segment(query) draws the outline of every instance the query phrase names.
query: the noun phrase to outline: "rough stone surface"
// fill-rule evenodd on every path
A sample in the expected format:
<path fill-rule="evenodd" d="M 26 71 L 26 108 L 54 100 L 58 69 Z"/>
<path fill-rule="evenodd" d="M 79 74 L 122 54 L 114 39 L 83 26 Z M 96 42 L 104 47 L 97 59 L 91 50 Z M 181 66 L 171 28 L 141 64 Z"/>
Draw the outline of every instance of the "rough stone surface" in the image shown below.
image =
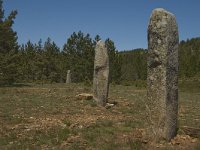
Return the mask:
<path fill-rule="evenodd" d="M 176 136 L 177 126 L 178 102 L 178 46 L 179 40 L 177 23 L 174 15 L 161 8 L 153 10 L 150 20 L 148 28 L 148 66 L 147 89 L 147 95 L 148 99 L 147 104 L 149 119 L 151 126 L 152 135 L 154 135 L 155 140 L 162 140 L 164 139 L 168 141 L 172 139 L 172 138 Z"/>
<path fill-rule="evenodd" d="M 69 69 L 67 72 L 66 82 L 67 84 L 71 83 L 71 73 Z"/>
<path fill-rule="evenodd" d="M 76 95 L 76 98 L 80 100 L 91 100 L 93 97 L 93 95 L 88 93 L 83 93 Z"/>
<path fill-rule="evenodd" d="M 109 87 L 109 61 L 108 52 L 104 42 L 100 41 L 99 41 L 96 46 L 95 51 L 94 71 L 93 84 L 93 97 L 96 102 L 100 105 L 105 106 L 107 102 Z"/>

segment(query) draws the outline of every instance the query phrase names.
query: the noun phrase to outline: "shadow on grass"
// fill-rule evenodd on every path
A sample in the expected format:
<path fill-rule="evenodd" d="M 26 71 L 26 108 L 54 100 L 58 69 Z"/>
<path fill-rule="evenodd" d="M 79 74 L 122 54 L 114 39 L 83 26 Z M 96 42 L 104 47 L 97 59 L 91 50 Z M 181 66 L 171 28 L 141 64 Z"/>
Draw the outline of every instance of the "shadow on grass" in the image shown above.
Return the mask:
<path fill-rule="evenodd" d="M 0 84 L 0 87 L 31 87 L 31 84 L 25 83 L 15 83 L 11 84 Z"/>
<path fill-rule="evenodd" d="M 200 138 L 200 128 L 196 128 L 187 126 L 182 126 L 179 128 L 179 132 L 190 136 L 196 138 Z"/>

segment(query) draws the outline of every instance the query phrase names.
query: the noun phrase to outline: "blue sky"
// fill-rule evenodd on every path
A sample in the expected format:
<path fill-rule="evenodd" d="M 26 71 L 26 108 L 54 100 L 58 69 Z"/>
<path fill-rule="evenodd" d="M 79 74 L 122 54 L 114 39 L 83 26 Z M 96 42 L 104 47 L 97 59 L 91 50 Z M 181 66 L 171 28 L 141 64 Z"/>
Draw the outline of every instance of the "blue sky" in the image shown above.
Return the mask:
<path fill-rule="evenodd" d="M 25 43 L 29 40 L 35 43 L 42 39 L 43 42 L 49 37 L 61 48 L 73 32 L 77 32 L 80 30 L 85 33 L 89 33 L 93 37 L 98 34 L 99 34 L 104 41 L 107 37 L 113 40 L 117 49 L 120 50 L 129 50 L 137 48 L 147 48 L 147 28 L 150 15 L 153 9 L 161 7 L 175 14 L 178 23 L 179 29 L 180 40 L 186 40 L 187 38 L 198 37 L 200 36 L 200 0 L 97 0 L 26 0 L 4 0 L 4 7 L 6 15 L 13 9 L 18 9 L 18 14 L 14 25 L 14 29 L 18 34 L 18 43 Z"/>

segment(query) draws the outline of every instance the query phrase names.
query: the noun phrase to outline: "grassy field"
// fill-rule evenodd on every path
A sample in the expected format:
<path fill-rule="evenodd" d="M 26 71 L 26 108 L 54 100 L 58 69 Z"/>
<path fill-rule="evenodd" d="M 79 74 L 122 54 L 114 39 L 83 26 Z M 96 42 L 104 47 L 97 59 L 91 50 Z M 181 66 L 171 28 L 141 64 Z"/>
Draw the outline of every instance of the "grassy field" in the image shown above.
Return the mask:
<path fill-rule="evenodd" d="M 181 127 L 185 126 L 195 128 L 200 128 L 200 83 L 195 83 L 195 85 L 187 86 L 190 83 L 183 83 L 181 80 L 180 84 L 181 86 L 179 94 L 179 123 L 180 129 L 178 130 L 179 135 L 170 143 L 152 144 L 145 140 L 145 131 L 148 126 L 146 119 L 145 111 L 146 89 L 141 87 L 131 86 L 114 85 L 110 86 L 109 102 L 114 102 L 116 105 L 108 109 L 97 106 L 93 100 L 81 100 L 76 97 L 77 94 L 84 93 L 91 93 L 91 87 L 80 84 L 73 84 L 69 85 L 63 84 L 37 84 L 17 85 L 14 87 L 0 87 L 0 149 L 58 149 L 65 149 L 74 150 L 78 149 L 82 150 L 86 149 L 111 150 L 121 150 L 166 149 L 190 149 L 188 150 L 196 149 L 196 150 L 200 149 L 200 137 L 192 137 L 187 135 Z"/>

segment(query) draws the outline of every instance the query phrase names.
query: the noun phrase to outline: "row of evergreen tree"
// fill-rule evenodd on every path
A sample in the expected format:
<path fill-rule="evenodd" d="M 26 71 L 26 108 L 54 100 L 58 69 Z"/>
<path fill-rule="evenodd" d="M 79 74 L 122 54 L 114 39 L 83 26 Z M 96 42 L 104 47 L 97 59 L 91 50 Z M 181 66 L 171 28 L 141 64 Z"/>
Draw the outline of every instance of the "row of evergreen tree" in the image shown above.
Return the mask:
<path fill-rule="evenodd" d="M 94 51 L 97 41 L 101 39 L 99 35 L 92 39 L 89 34 L 85 34 L 80 31 L 78 32 L 74 32 L 68 39 L 62 48 L 59 48 L 49 37 L 44 43 L 40 39 L 38 43 L 33 43 L 30 41 L 22 45 L 18 45 L 17 40 L 17 33 L 12 28 L 17 11 L 12 11 L 6 18 L 4 15 L 4 11 L 2 5 L 3 1 L 0 0 L 0 84 L 10 84 L 16 82 L 65 82 L 67 70 L 71 70 L 73 82 L 85 82 L 83 81 L 91 82 L 93 75 L 94 55 Z M 105 42 L 108 49 L 110 62 L 110 78 L 111 82 L 119 83 L 122 81 L 145 80 L 147 76 L 147 50 L 143 49 L 139 49 L 127 51 L 117 51 L 114 42 L 108 38 Z M 200 38 L 194 38 L 190 40 L 180 42 L 179 53 L 179 71 L 180 77 L 200 77 Z"/>
<path fill-rule="evenodd" d="M 65 82 L 67 73 L 67 70 L 71 70 L 72 76 L 72 81 L 75 82 L 91 81 L 93 77 L 94 53 L 95 46 L 97 41 L 101 38 L 97 35 L 93 41 L 89 34 L 85 34 L 80 31 L 77 33 L 73 33 L 64 45 L 61 50 L 49 37 L 43 44 L 41 40 L 37 43 L 34 44 L 29 41 L 25 44 L 20 46 L 17 54 L 18 60 L 16 70 L 16 78 L 18 82 L 33 82 L 37 81 L 46 82 Z M 107 38 L 106 43 L 109 52 L 111 68 L 111 71 L 118 68 L 117 59 L 118 52 L 117 52 L 113 41 Z M 111 79 L 115 78 L 114 75 Z"/>

